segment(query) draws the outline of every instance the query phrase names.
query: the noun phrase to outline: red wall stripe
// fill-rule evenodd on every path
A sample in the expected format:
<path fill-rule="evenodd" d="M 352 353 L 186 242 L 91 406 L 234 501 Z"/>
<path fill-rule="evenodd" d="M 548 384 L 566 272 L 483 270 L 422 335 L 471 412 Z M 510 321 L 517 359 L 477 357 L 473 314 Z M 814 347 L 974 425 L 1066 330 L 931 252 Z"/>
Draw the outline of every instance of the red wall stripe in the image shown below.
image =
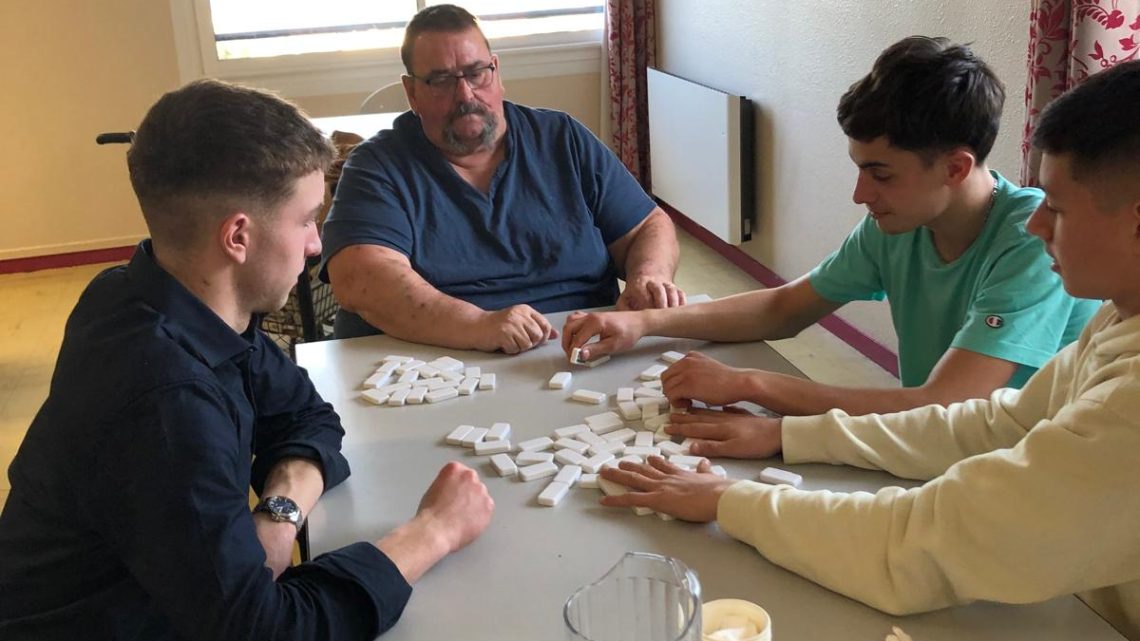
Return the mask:
<path fill-rule="evenodd" d="M 0 274 L 6 274 L 27 272 L 109 262 L 120 262 L 128 260 L 132 256 L 136 246 L 132 246 L 92 250 L 60 254 L 22 258 L 4 260 L 0 260 Z"/>

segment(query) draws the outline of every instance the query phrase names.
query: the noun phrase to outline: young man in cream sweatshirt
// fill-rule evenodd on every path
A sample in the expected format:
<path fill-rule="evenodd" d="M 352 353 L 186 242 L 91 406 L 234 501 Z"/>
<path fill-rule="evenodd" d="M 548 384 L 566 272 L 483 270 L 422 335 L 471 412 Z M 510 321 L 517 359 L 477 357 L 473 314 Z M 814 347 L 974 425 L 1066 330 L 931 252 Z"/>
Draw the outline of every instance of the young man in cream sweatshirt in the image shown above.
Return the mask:
<path fill-rule="evenodd" d="M 1031 232 L 1042 238 L 1067 291 L 1075 297 L 1106 300 L 1078 340 L 1044 365 L 1020 390 L 1000 389 L 989 398 L 857 417 L 835 410 L 821 416 L 775 419 L 706 411 L 674 417 L 669 433 L 699 439 L 691 449 L 696 455 L 763 458 L 782 452 L 786 463 L 823 462 L 884 470 L 900 477 L 928 481 L 917 489 L 886 488 L 874 494 L 815 492 L 745 481 L 723 480 L 709 473 L 682 471 L 660 458 L 603 472 L 604 477 L 640 491 L 602 499 L 609 506 L 644 506 L 692 521 L 716 521 L 725 532 L 753 546 L 767 558 L 829 588 L 892 614 L 915 613 L 978 600 L 1028 604 L 1074 592 L 1131 640 L 1140 640 L 1140 118 L 1140 60 L 1103 71 L 1057 100 L 1043 114 L 1033 141 L 1044 153 L 1040 175 L 1046 198 L 1027 223 Z M 860 541 L 859 554 L 850 554 L 852 541 Z"/>

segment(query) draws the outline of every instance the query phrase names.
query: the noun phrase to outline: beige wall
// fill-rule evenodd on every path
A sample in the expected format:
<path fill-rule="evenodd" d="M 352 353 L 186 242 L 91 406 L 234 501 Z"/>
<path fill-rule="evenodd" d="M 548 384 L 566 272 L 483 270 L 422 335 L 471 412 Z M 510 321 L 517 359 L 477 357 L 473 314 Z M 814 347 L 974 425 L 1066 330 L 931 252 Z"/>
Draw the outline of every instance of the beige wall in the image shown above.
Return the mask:
<path fill-rule="evenodd" d="M 914 34 L 945 36 L 956 42 L 974 42 L 973 49 L 991 64 L 1007 88 L 1006 110 L 990 164 L 1015 182 L 1018 174 L 1020 134 L 1024 118 L 1023 93 L 1030 7 L 1027 1 L 960 0 L 951 3 L 940 0 L 839 0 L 792 3 L 775 0 L 658 0 L 658 60 L 664 70 L 697 82 L 751 98 L 757 105 L 758 224 L 751 241 L 742 248 L 788 280 L 808 271 L 837 246 L 865 213 L 850 200 L 856 171 L 847 156 L 846 140 L 835 121 L 835 108 L 842 91 L 867 72 L 880 51 L 899 38 Z M 887 306 L 867 303 L 847 306 L 841 315 L 890 347 L 896 345 Z"/>
<path fill-rule="evenodd" d="M 127 176 L 123 146 L 99 147 L 93 143 L 97 132 L 135 129 L 148 107 L 164 92 L 179 86 L 179 79 L 169 2 L 162 0 L 118 0 L 110 2 L 4 0 L 0 5 L 0 83 L 5 95 L 0 101 L 3 141 L 0 146 L 0 193 L 4 193 L 1 206 L 0 260 L 130 245 L 146 234 Z M 508 81 L 508 97 L 518 102 L 567 110 L 597 132 L 599 107 L 599 80 L 596 74 Z M 354 113 L 364 94 L 296 98 L 313 115 Z"/>

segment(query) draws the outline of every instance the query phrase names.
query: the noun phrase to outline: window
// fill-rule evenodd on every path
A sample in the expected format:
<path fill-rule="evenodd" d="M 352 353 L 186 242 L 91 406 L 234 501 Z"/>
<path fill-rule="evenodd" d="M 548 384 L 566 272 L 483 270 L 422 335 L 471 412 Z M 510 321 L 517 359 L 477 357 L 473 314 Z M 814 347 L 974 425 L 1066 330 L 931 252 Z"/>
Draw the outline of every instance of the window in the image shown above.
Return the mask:
<path fill-rule="evenodd" d="M 406 22 L 425 5 L 442 4 L 444 0 L 171 0 L 182 81 L 204 76 L 225 78 L 281 91 L 287 95 L 317 95 L 365 91 L 396 80 L 403 71 L 398 52 Z M 597 72 L 600 64 L 600 46 L 604 20 L 602 0 L 457 0 L 458 4 L 479 16 L 483 30 L 502 62 L 506 79 Z"/>

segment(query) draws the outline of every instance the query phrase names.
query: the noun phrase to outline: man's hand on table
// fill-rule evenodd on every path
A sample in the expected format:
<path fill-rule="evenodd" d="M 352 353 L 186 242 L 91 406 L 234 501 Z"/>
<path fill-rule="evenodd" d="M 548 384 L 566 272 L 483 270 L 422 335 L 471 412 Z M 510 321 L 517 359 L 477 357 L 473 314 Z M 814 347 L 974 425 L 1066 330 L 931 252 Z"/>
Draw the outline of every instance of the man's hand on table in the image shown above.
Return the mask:
<path fill-rule="evenodd" d="M 485 312 L 473 328 L 473 339 L 475 348 L 485 352 L 501 351 L 508 354 L 517 354 L 531 349 L 558 337 L 558 333 L 543 315 L 529 305 L 522 304 L 491 312 Z"/>
<path fill-rule="evenodd" d="M 454 461 L 444 466 L 421 499 L 416 518 L 425 520 L 436 532 L 444 537 L 448 553 L 454 552 L 466 546 L 483 532 L 489 523 L 494 509 L 494 502 L 475 470 Z"/>
<path fill-rule="evenodd" d="M 685 295 L 682 289 L 672 282 L 671 278 L 657 277 L 648 275 L 632 276 L 628 281 L 617 301 L 616 308 L 620 311 L 632 311 L 657 308 L 678 307 L 685 304 Z"/>
<path fill-rule="evenodd" d="M 600 500 L 603 505 L 614 507 L 646 507 L 687 521 L 708 522 L 716 520 L 718 503 L 722 494 L 736 481 L 722 478 L 710 472 L 711 464 L 706 460 L 701 462 L 695 472 L 684 470 L 658 456 L 650 456 L 646 464 L 623 462 L 616 468 L 605 468 L 600 473 L 601 477 L 630 488 L 630 492 L 622 495 L 606 496 Z"/>
<path fill-rule="evenodd" d="M 688 414 L 672 414 L 664 431 L 670 435 L 696 439 L 690 446 L 690 453 L 695 456 L 758 459 L 768 458 L 782 451 L 782 419 L 756 416 L 741 410 L 720 411 L 712 410 L 695 410 Z"/>
<path fill-rule="evenodd" d="M 595 312 L 589 313 L 577 311 L 568 316 L 562 332 L 562 347 L 568 357 L 574 348 L 582 348 L 581 360 L 592 360 L 601 356 L 629 350 L 644 334 L 645 330 L 642 314 L 635 312 Z M 596 336 L 599 340 L 586 346 Z"/>
<path fill-rule="evenodd" d="M 662 390 L 673 406 L 680 407 L 689 407 L 692 400 L 698 400 L 710 405 L 726 405 L 744 400 L 755 401 L 754 394 L 750 394 L 751 380 L 762 373 L 753 370 L 728 366 L 699 352 L 694 351 L 688 353 L 686 357 L 670 366 L 661 376 Z"/>

